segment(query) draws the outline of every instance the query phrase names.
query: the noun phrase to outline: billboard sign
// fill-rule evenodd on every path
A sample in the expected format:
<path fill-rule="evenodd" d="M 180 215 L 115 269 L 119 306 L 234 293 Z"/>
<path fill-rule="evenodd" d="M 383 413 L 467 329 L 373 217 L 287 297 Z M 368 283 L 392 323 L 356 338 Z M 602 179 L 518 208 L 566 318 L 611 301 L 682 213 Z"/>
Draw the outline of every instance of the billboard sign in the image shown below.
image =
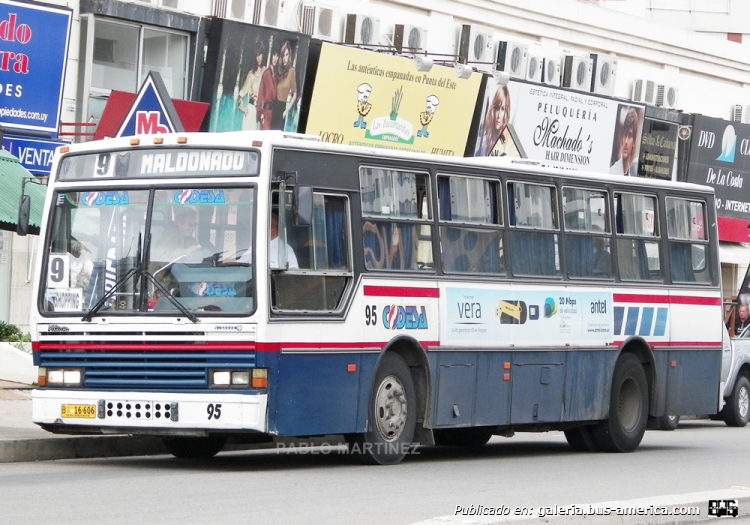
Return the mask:
<path fill-rule="evenodd" d="M 308 35 L 266 27 L 252 25 L 224 19 L 213 19 L 207 52 L 201 101 L 211 104 L 208 124 L 203 127 L 212 132 L 264 129 L 273 129 L 294 132 L 298 131 L 299 111 L 307 66 L 310 39 Z"/>
<path fill-rule="evenodd" d="M 677 123 L 646 117 L 644 122 L 638 166 L 638 175 L 642 177 L 671 180 L 677 148 L 677 135 L 679 127 Z"/>
<path fill-rule="evenodd" d="M 56 148 L 60 146 L 70 144 L 66 142 L 55 140 L 20 137 L 4 134 L 2 141 L 3 148 L 19 159 L 20 164 L 34 175 L 45 176 L 50 176 L 52 160 Z"/>
<path fill-rule="evenodd" d="M 473 130 L 473 147 L 466 150 L 469 156 L 506 156 L 526 158 L 542 162 L 547 165 L 569 169 L 594 171 L 637 176 L 639 152 L 643 126 L 644 106 L 571 90 L 511 80 L 506 86 L 499 85 L 489 77 L 482 95 L 480 117 Z"/>
<path fill-rule="evenodd" d="M 418 72 L 412 59 L 331 44 L 323 42 L 315 80 L 306 129 L 307 133 L 320 135 L 323 141 L 355 145 L 459 156 L 463 155 L 482 78 L 480 74 L 472 74 L 467 80 L 458 78 L 453 68 L 437 66 L 426 72 Z"/>
<path fill-rule="evenodd" d="M 0 97 L 0 124 L 8 128 L 15 128 L 45 132 L 56 134 L 60 115 L 66 59 L 69 42 L 72 13 L 71 9 L 36 3 L 7 1 L 0 2 Z"/>
<path fill-rule="evenodd" d="M 687 175 L 687 181 L 714 187 L 720 240 L 735 242 L 750 242 L 750 236 L 748 228 L 750 224 L 750 125 L 694 114 Z"/>

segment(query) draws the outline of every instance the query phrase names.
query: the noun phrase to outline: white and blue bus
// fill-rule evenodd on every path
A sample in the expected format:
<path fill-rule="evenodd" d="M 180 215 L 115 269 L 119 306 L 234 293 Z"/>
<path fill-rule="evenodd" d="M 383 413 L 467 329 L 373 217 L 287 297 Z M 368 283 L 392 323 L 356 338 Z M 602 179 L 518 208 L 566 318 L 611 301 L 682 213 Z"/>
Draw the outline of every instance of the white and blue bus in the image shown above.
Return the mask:
<path fill-rule="evenodd" d="M 39 388 L 33 392 L 33 421 L 54 433 L 122 433 L 160 436 L 177 457 L 206 457 L 218 453 L 228 439 L 253 441 L 280 436 L 344 435 L 351 451 L 372 464 L 398 463 L 415 443 L 482 446 L 491 436 L 523 431 L 563 431 L 573 449 L 628 452 L 638 448 L 647 427 L 668 414 L 701 414 L 718 412 L 723 319 L 713 190 L 696 185 L 549 169 L 531 162 L 457 158 L 327 144 L 314 137 L 273 132 L 185 133 L 102 140 L 58 149 L 46 198 L 31 322 L 35 365 L 39 365 Z"/>

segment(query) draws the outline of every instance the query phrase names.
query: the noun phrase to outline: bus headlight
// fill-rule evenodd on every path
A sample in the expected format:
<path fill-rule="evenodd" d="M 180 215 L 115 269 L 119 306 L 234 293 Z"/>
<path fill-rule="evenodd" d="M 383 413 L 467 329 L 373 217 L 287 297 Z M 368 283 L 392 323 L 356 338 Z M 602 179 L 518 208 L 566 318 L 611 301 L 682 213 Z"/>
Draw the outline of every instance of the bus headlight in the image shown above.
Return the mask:
<path fill-rule="evenodd" d="M 210 387 L 247 388 L 251 387 L 256 388 L 266 388 L 267 383 L 266 379 L 266 369 L 255 369 L 251 370 L 211 370 L 209 375 L 210 379 Z"/>
<path fill-rule="evenodd" d="M 47 385 L 56 385 L 77 386 L 81 386 L 82 375 L 80 369 L 47 369 L 46 380 Z"/>

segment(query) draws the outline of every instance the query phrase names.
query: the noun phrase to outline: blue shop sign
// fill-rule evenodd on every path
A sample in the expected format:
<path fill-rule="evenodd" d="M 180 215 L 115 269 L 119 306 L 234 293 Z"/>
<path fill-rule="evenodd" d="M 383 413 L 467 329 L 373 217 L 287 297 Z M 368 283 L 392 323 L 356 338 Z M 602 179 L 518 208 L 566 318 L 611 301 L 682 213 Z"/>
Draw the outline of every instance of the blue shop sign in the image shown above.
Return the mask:
<path fill-rule="evenodd" d="M 70 144 L 67 142 L 44 139 L 35 139 L 5 135 L 2 141 L 3 148 L 19 159 L 22 166 L 35 175 L 49 176 L 50 174 L 52 160 L 55 150 L 58 146 Z"/>
<path fill-rule="evenodd" d="M 3 0 L 0 4 L 0 123 L 7 128 L 15 128 L 56 133 L 61 109 L 65 66 L 69 42 L 72 13 L 71 9 L 47 5 Z"/>

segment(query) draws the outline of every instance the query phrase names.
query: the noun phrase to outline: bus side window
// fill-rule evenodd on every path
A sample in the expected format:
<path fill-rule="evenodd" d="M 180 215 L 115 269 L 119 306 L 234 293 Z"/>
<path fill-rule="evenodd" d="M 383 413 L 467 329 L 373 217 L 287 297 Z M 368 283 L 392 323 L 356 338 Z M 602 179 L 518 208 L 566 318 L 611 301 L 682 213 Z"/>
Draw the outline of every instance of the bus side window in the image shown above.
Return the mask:
<path fill-rule="evenodd" d="M 659 247 L 656 198 L 652 196 L 622 193 L 617 193 L 615 197 L 615 209 L 617 241 L 616 243 L 618 267 L 621 280 L 650 281 L 662 281 Z"/>
<path fill-rule="evenodd" d="M 565 237 L 566 270 L 569 278 L 613 279 L 611 240 L 611 230 L 609 218 L 607 192 L 565 187 L 563 191 L 563 210 Z"/>
<path fill-rule="evenodd" d="M 514 275 L 542 276 L 555 277 L 560 276 L 559 243 L 558 227 L 559 223 L 557 208 L 556 189 L 551 186 L 514 182 L 508 182 L 508 201 L 510 220 L 511 267 Z"/>
<path fill-rule="evenodd" d="M 272 306 L 274 310 L 332 312 L 338 310 L 351 280 L 349 208 L 348 199 L 344 196 L 315 193 L 313 197 L 313 221 L 311 226 L 301 227 L 292 226 L 291 217 L 287 222 L 287 240 L 295 252 L 299 267 L 282 272 L 272 272 L 274 296 Z"/>
<path fill-rule="evenodd" d="M 428 174 L 378 168 L 361 168 L 360 173 L 360 185 L 363 217 L 362 228 L 365 266 L 369 270 L 394 270 L 429 271 L 433 270 L 432 251 L 432 233 L 428 179 Z"/>
<path fill-rule="evenodd" d="M 460 176 L 439 176 L 438 181 L 438 203 L 439 207 L 441 256 L 443 271 L 449 273 L 505 274 L 504 250 L 504 233 L 502 229 L 502 215 L 500 211 L 499 182 Z"/>
<path fill-rule="evenodd" d="M 711 275 L 708 260 L 708 242 L 706 238 L 704 203 L 668 197 L 666 201 L 669 244 L 669 260 L 671 280 L 675 283 L 703 283 L 707 284 L 711 282 Z"/>

